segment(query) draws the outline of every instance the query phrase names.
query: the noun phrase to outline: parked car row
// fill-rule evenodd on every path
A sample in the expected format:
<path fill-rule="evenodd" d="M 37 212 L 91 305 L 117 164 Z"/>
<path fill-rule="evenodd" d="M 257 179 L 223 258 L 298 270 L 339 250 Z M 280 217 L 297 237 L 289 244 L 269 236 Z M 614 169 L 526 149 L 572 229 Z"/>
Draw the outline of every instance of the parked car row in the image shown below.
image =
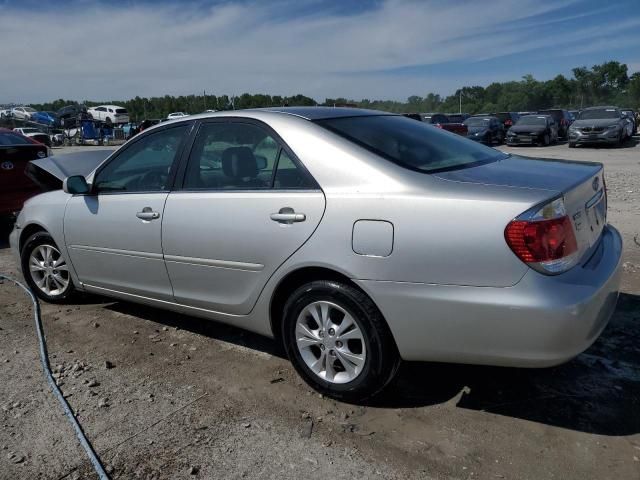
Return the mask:
<path fill-rule="evenodd" d="M 68 128 L 70 123 L 75 123 L 76 119 L 82 116 L 92 119 L 115 125 L 124 124 L 129 122 L 129 116 L 127 110 L 122 107 L 114 105 L 104 105 L 88 108 L 84 105 L 80 104 L 70 104 L 60 109 L 56 112 L 50 111 L 37 111 L 31 107 L 21 106 L 11 108 L 0 111 L 0 118 L 11 118 L 24 121 L 30 121 L 52 127 Z"/>
<path fill-rule="evenodd" d="M 512 146 L 523 144 L 534 144 L 542 147 L 566 138 L 571 149 L 579 144 L 596 143 L 621 144 L 638 132 L 638 117 L 635 111 L 629 108 L 620 109 L 616 107 L 591 107 L 578 111 L 571 112 L 565 109 L 546 109 L 533 112 L 504 112 L 475 114 L 409 113 L 403 115 L 464 136 L 470 139 L 489 145 L 506 143 Z"/>

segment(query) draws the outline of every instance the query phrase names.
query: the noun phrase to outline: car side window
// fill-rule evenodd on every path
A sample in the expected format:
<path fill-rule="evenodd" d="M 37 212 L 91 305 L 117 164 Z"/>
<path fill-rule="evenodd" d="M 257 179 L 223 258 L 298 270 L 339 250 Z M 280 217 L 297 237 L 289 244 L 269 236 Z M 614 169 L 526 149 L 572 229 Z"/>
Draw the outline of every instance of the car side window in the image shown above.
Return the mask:
<path fill-rule="evenodd" d="M 176 162 L 181 146 L 187 135 L 190 125 L 181 125 L 149 134 L 132 144 L 113 159 L 97 174 L 94 184 L 98 193 L 113 192 L 143 192 L 166 191 L 169 187 L 170 174 Z"/>
<path fill-rule="evenodd" d="M 298 166 L 284 149 L 281 149 L 274 180 L 274 189 L 311 189 L 316 188 L 315 182 L 310 177 L 302 168 Z"/>
<path fill-rule="evenodd" d="M 272 187 L 273 173 L 281 146 L 265 129 L 250 123 L 228 122 L 203 123 L 197 134 L 188 163 L 183 188 L 191 190 L 239 190 L 267 189 Z"/>

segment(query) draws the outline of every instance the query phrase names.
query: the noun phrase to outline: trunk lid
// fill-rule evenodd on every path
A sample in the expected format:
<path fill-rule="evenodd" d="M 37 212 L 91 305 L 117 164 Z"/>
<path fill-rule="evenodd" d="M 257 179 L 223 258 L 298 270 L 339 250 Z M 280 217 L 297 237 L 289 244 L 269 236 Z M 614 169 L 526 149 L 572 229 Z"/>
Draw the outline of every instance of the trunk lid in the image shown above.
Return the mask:
<path fill-rule="evenodd" d="M 513 156 L 505 159 L 475 167 L 432 174 L 441 180 L 522 189 L 530 189 L 548 192 L 548 198 L 540 206 L 559 196 L 563 196 L 566 212 L 574 227 L 579 253 L 581 257 L 591 250 L 597 243 L 606 223 L 607 205 L 603 167 L 600 163 L 577 162 L 561 160 L 533 159 Z"/>

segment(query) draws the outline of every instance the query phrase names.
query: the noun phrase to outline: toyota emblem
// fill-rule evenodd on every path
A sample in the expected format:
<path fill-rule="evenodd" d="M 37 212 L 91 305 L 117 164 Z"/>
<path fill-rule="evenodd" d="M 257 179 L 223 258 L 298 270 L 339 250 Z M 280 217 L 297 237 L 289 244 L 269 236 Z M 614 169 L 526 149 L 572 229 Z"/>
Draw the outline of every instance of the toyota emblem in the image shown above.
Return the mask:
<path fill-rule="evenodd" d="M 14 168 L 14 164 L 13 163 L 9 161 L 6 161 L 1 164 L 0 163 L 0 168 L 3 170 L 11 170 Z"/>
<path fill-rule="evenodd" d="M 599 177 L 595 177 L 593 180 L 592 185 L 592 187 L 594 191 L 598 191 L 599 187 Z"/>

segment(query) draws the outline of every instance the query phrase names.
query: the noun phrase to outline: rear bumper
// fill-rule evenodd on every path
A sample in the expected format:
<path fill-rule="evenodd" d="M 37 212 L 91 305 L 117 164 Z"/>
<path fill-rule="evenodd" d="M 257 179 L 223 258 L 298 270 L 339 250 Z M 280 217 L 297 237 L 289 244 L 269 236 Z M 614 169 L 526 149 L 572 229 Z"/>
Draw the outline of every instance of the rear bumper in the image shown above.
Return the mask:
<path fill-rule="evenodd" d="M 357 284 L 371 296 L 386 318 L 403 359 L 419 361 L 438 361 L 524 367 L 544 367 L 563 363 L 587 349 L 598 337 L 608 322 L 616 306 L 621 272 L 622 238 L 615 228 L 608 226 L 604 231 L 599 245 L 590 260 L 585 264 L 558 276 L 546 276 L 530 269 L 516 286 L 504 288 L 453 286 L 356 280 Z"/>

